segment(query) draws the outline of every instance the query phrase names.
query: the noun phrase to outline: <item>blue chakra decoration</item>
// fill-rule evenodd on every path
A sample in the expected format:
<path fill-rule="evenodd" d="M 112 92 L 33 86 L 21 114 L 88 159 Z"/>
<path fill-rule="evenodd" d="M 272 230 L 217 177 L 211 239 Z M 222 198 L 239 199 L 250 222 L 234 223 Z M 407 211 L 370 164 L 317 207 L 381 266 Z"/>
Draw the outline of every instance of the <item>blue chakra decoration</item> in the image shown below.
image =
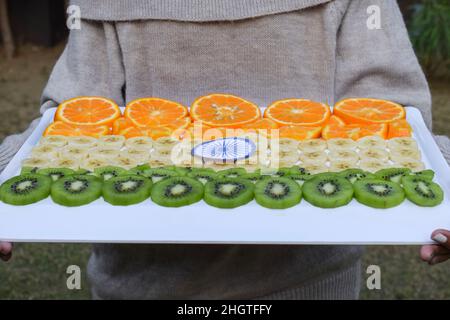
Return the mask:
<path fill-rule="evenodd" d="M 210 141 L 205 142 L 194 147 L 191 152 L 193 156 L 199 157 L 206 161 L 208 160 L 221 161 L 225 163 L 228 162 L 235 162 L 235 161 L 248 158 L 255 153 L 256 149 L 256 145 L 251 140 L 242 138 L 233 137 L 229 138 L 218 139 Z"/>

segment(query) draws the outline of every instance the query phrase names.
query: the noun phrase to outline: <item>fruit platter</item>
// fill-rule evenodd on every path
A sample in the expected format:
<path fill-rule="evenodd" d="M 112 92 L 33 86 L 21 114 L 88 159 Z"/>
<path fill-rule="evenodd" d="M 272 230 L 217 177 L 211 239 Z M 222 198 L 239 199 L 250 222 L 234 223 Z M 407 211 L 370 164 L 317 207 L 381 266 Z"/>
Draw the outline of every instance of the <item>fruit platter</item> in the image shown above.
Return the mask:
<path fill-rule="evenodd" d="M 331 107 L 324 103 L 299 98 L 279 100 L 265 106 L 258 106 L 249 100 L 229 94 L 211 94 L 197 98 L 189 108 L 177 102 L 161 98 L 143 98 L 132 101 L 122 108 L 110 99 L 101 97 L 78 97 L 62 102 L 58 107 L 46 111 L 37 127 L 0 176 L 0 239 L 20 242 L 181 243 L 306 244 L 429 244 L 429 236 L 434 228 L 450 228 L 449 194 L 450 190 L 450 170 L 417 109 L 402 106 L 387 100 L 360 98 L 345 99 Z"/>

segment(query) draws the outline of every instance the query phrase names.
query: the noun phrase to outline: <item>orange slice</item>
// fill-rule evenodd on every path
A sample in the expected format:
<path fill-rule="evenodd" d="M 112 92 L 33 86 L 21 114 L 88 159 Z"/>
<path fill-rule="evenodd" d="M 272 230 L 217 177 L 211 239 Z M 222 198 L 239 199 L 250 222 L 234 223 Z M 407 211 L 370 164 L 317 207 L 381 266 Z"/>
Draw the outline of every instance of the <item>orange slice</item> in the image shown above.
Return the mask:
<path fill-rule="evenodd" d="M 391 101 L 375 99 L 360 98 L 358 99 L 348 99 L 338 102 L 333 109 L 333 113 L 338 116 L 347 123 L 373 124 L 374 123 L 387 123 L 399 120 L 404 119 L 406 115 L 404 108 L 400 105 Z"/>
<path fill-rule="evenodd" d="M 162 127 L 157 128 L 141 127 L 129 127 L 120 132 L 120 136 L 121 135 L 125 136 L 126 139 L 134 137 L 145 136 L 150 137 L 155 140 L 159 138 L 164 137 L 171 136 L 173 131 L 168 128 Z"/>
<path fill-rule="evenodd" d="M 110 133 L 110 129 L 107 125 L 95 126 L 85 126 L 87 125 L 79 126 L 75 125 L 63 122 L 64 121 L 55 121 L 46 128 L 43 135 L 45 136 L 52 135 L 75 136 L 88 136 L 97 138 L 101 136 L 107 135 Z"/>
<path fill-rule="evenodd" d="M 279 137 L 282 138 L 288 138 L 298 140 L 302 140 L 318 138 L 320 137 L 322 129 L 321 127 L 312 127 L 292 126 L 284 126 L 279 129 Z"/>
<path fill-rule="evenodd" d="M 191 140 L 193 139 L 198 140 L 202 140 L 204 134 L 208 129 L 212 129 L 209 126 L 202 124 L 199 123 L 198 127 L 196 124 L 191 123 L 187 128 L 180 128 L 173 131 L 172 136 L 173 136 L 180 140 L 185 140 L 183 139 Z"/>
<path fill-rule="evenodd" d="M 376 124 L 361 126 L 359 134 L 359 138 L 362 138 L 366 136 L 372 136 L 377 135 L 384 139 L 386 139 L 388 134 L 388 124 L 386 123 L 382 123 L 380 124 Z"/>
<path fill-rule="evenodd" d="M 352 125 L 341 125 L 329 124 L 324 127 L 322 131 L 322 137 L 327 140 L 337 138 L 341 138 L 357 140 L 359 138 L 360 126 L 356 124 Z"/>
<path fill-rule="evenodd" d="M 127 139 L 135 137 L 144 136 L 150 137 L 151 129 L 147 128 L 133 127 L 129 127 L 124 129 L 118 134 L 125 136 Z"/>
<path fill-rule="evenodd" d="M 132 127 L 135 125 L 129 119 L 124 117 L 120 117 L 113 122 L 112 129 L 112 133 L 115 134 L 120 134 L 120 132 L 127 128 Z"/>
<path fill-rule="evenodd" d="M 327 122 L 330 117 L 331 113 L 329 106 L 325 104 L 303 99 L 287 99 L 283 100 L 279 100 L 274 102 L 268 107 L 266 109 L 263 116 L 272 120 L 282 126 L 290 125 L 309 126 L 316 127 L 321 126 Z"/>
<path fill-rule="evenodd" d="M 188 128 L 191 124 L 191 120 L 188 116 L 184 118 L 172 121 L 171 123 L 155 127 L 157 128 L 164 127 L 169 129 L 172 130 L 183 129 Z"/>
<path fill-rule="evenodd" d="M 63 121 L 70 124 L 75 125 L 111 125 L 115 120 L 121 116 L 121 111 L 117 104 L 113 101 L 109 99 L 101 97 L 77 97 L 63 102 L 59 105 L 55 114 L 54 121 Z"/>
<path fill-rule="evenodd" d="M 149 136 L 154 140 L 158 139 L 158 138 L 171 136 L 173 132 L 174 131 L 166 127 L 160 127 L 158 128 L 152 128 L 149 133 Z"/>
<path fill-rule="evenodd" d="M 400 137 L 411 137 L 412 135 L 412 128 L 409 123 L 405 120 L 400 120 L 393 122 L 389 123 L 388 135 L 388 139 L 390 139 Z"/>
<path fill-rule="evenodd" d="M 197 98 L 192 105 L 190 111 L 192 120 L 199 121 L 205 124 L 214 127 L 239 127 L 246 124 L 254 122 L 260 119 L 261 115 L 259 107 L 255 104 L 242 98 L 228 94 L 211 94 Z"/>
<path fill-rule="evenodd" d="M 241 128 L 244 129 L 265 129 L 269 130 L 272 129 L 276 129 L 279 127 L 277 123 L 274 121 L 270 119 L 266 118 L 263 118 L 256 121 L 242 126 Z"/>
<path fill-rule="evenodd" d="M 177 120 L 182 119 L 189 115 L 186 107 L 176 102 L 160 98 L 155 98 L 151 97 L 149 98 L 143 98 L 135 100 L 129 103 L 125 109 L 124 116 L 131 120 L 136 126 L 143 127 L 154 127 L 169 124 Z"/>
<path fill-rule="evenodd" d="M 333 125 L 344 126 L 345 124 L 345 122 L 340 118 L 334 115 L 332 115 L 329 119 L 327 123 L 327 125 Z"/>

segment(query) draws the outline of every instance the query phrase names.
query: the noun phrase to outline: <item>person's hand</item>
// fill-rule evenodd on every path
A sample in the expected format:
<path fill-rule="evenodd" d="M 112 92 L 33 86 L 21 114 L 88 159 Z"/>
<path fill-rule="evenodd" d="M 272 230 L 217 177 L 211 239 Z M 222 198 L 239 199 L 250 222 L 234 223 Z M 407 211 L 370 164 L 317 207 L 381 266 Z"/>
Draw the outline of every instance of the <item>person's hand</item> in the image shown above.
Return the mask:
<path fill-rule="evenodd" d="M 437 244 L 430 245 L 426 245 L 421 248 L 420 255 L 422 260 L 429 263 L 430 265 L 434 265 L 445 261 L 450 259 L 450 231 L 441 229 L 440 229 L 433 232 L 431 236 L 432 240 L 436 241 Z"/>
<path fill-rule="evenodd" d="M 0 259 L 4 261 L 8 261 L 11 258 L 12 254 L 12 243 L 6 242 L 0 242 Z"/>

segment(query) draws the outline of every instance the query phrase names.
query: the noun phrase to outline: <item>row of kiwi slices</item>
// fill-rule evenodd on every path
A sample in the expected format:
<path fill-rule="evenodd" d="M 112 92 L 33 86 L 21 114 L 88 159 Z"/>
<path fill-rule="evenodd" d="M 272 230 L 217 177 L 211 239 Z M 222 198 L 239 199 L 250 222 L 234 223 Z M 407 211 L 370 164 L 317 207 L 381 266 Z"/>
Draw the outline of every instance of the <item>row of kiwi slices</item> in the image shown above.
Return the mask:
<path fill-rule="evenodd" d="M 203 199 L 209 205 L 221 208 L 235 208 L 246 204 L 254 199 L 262 206 L 273 209 L 283 209 L 292 207 L 300 203 L 302 198 L 315 206 L 323 208 L 334 208 L 346 205 L 354 198 L 362 204 L 376 208 L 390 208 L 401 204 L 406 198 L 420 206 L 436 206 L 443 201 L 443 192 L 439 185 L 433 182 L 434 172 L 430 170 L 414 173 L 405 168 L 381 170 L 373 174 L 357 169 L 351 169 L 338 173 L 323 173 L 312 175 L 301 167 L 283 168 L 269 174 L 261 172 L 248 173 L 242 168 L 234 168 L 216 172 L 211 169 L 183 168 L 177 167 L 151 168 L 146 165 L 127 170 L 117 167 L 103 167 L 90 172 L 60 168 L 36 169 L 24 168 L 21 174 L 4 182 L 0 188 L 0 199 L 7 204 L 18 205 L 26 205 L 45 199 L 50 195 L 54 202 L 66 206 L 81 206 L 92 202 L 101 197 L 110 204 L 125 206 L 139 203 L 150 197 L 152 201 L 162 206 L 175 207 L 190 205 Z"/>

